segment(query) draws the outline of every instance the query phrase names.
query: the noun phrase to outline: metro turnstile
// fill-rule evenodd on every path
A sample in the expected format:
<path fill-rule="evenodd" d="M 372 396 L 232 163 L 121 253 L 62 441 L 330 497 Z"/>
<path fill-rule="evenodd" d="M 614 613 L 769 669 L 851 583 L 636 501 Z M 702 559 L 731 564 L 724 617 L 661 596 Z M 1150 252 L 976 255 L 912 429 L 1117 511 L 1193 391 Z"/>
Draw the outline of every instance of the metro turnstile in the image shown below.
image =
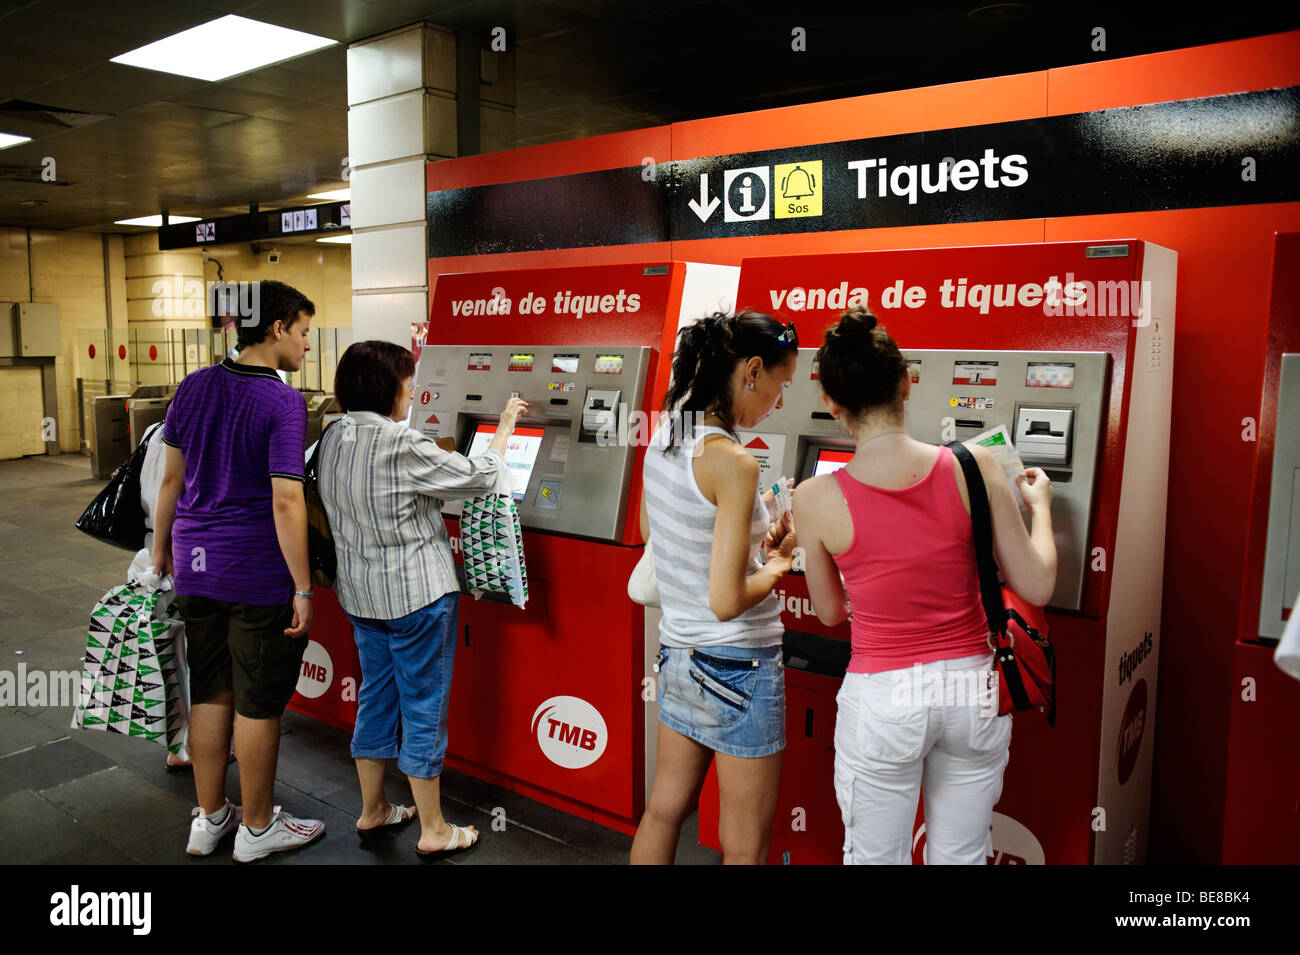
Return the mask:
<path fill-rule="evenodd" d="M 142 385 L 137 388 L 126 402 L 127 424 L 131 452 L 137 448 L 144 433 L 152 424 L 164 420 L 169 404 L 176 390 L 177 385 Z"/>
<path fill-rule="evenodd" d="M 126 395 L 108 395 L 92 398 L 92 424 L 91 461 L 92 477 L 106 480 L 130 454 L 130 444 L 127 426 L 126 404 L 129 399 Z"/>

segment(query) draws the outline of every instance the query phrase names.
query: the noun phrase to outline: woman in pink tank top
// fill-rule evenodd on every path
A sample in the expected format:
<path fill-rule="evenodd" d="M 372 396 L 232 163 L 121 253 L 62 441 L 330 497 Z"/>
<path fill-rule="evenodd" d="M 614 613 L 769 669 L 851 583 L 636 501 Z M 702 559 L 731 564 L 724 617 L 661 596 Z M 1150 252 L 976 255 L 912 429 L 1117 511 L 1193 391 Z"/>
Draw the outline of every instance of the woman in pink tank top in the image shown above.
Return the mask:
<path fill-rule="evenodd" d="M 981 864 L 991 855 L 990 826 L 1009 756 L 1011 716 L 997 716 L 996 696 L 988 691 L 992 656 L 980 597 L 966 483 L 952 451 L 911 439 L 904 428 L 904 405 L 911 391 L 908 367 L 893 340 L 865 308 L 850 311 L 828 330 L 818 356 L 823 404 L 853 435 L 857 452 L 840 471 L 807 480 L 794 491 L 794 516 L 814 609 L 823 624 L 834 625 L 851 616 L 851 660 L 837 700 L 835 787 L 845 827 L 844 863 L 910 863 L 917 800 L 924 785 L 927 862 Z M 1050 520 L 1051 484 L 1042 470 L 1031 468 L 1016 481 L 1033 522 L 1027 531 L 1004 472 L 986 448 L 971 446 L 989 492 L 996 557 L 1007 583 L 1029 602 L 1044 605 L 1055 587 L 1056 556 Z"/>

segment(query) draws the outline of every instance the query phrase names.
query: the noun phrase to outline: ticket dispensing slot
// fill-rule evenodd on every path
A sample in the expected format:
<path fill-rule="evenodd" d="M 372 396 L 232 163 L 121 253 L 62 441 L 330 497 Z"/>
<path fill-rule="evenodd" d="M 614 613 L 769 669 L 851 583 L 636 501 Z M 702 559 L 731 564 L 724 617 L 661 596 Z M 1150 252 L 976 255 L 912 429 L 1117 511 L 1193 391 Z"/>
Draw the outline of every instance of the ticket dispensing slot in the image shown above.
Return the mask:
<path fill-rule="evenodd" d="M 611 436 L 617 435 L 618 419 L 618 410 L 621 394 L 621 390 L 589 388 L 584 399 L 579 440 L 585 442 L 597 442 L 599 432 Z"/>
<path fill-rule="evenodd" d="M 1013 442 L 1023 461 L 1027 464 L 1038 465 L 1047 469 L 1067 467 L 1070 463 L 1074 409 L 1062 407 L 1018 406 Z"/>

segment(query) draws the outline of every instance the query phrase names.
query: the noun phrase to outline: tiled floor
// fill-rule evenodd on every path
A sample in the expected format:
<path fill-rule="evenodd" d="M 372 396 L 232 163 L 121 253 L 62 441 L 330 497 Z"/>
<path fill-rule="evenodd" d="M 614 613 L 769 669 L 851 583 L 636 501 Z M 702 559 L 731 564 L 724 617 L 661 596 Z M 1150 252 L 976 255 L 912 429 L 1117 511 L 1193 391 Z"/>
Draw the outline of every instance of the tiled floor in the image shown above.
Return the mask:
<path fill-rule="evenodd" d="M 193 860 L 183 852 L 194 798 L 190 776 L 167 774 L 160 745 L 118 735 L 69 729 L 71 708 L 0 706 L 0 863 L 82 863 L 223 864 L 231 861 L 227 843 L 209 859 Z M 104 482 L 91 479 L 87 457 L 66 455 L 0 462 L 0 670 L 79 670 L 90 610 L 103 592 L 123 581 L 130 555 L 79 533 L 72 524 Z M 360 803 L 347 734 L 291 712 L 285 715 L 275 798 L 294 814 L 324 819 L 328 835 L 304 851 L 268 858 L 274 864 L 337 864 L 414 863 L 418 826 L 361 846 L 352 832 Z M 442 783 L 444 811 L 453 822 L 476 825 L 482 834 L 479 847 L 445 864 L 616 864 L 626 862 L 631 839 L 450 769 Z M 678 862 L 716 864 L 719 854 L 697 845 L 693 817 L 681 837 Z M 405 779 L 394 772 L 389 788 L 390 799 L 411 802 Z M 238 765 L 231 765 L 227 792 L 238 800 Z M 504 809 L 505 830 L 493 830 L 494 809 Z"/>

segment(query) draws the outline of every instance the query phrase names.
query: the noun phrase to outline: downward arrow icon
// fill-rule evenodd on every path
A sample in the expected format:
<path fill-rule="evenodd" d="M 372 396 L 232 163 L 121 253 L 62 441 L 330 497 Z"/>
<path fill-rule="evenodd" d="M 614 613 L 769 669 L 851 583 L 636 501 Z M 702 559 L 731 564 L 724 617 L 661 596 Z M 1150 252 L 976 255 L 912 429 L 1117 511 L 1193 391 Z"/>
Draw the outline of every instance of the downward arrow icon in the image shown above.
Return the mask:
<path fill-rule="evenodd" d="M 708 174 L 700 174 L 700 195 L 698 200 L 694 199 L 689 200 L 688 204 L 692 210 L 703 223 L 707 221 L 720 204 L 720 199 L 708 196 Z"/>

